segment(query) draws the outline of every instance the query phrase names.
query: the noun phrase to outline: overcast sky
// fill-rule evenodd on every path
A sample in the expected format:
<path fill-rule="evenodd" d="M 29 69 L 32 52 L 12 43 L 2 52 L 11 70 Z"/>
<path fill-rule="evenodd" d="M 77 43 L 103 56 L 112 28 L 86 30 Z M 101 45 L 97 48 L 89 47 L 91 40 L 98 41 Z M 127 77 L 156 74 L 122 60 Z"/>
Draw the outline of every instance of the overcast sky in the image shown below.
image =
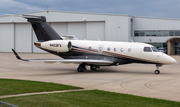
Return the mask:
<path fill-rule="evenodd" d="M 32 12 L 41 11 L 47 10 L 47 6 L 48 6 L 48 10 L 63 11 L 77 12 L 96 13 L 120 14 L 124 15 L 139 16 L 152 17 L 169 18 L 173 18 L 180 19 L 180 0 L 0 0 L 0 16 L 2 16 L 6 14 L 16 14 Z"/>

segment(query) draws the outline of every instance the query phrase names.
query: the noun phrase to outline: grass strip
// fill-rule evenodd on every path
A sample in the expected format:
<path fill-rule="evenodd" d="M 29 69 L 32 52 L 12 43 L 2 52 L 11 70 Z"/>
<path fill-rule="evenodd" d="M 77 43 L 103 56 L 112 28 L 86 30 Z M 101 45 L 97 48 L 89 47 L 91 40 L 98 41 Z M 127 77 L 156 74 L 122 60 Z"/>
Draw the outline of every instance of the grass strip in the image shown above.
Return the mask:
<path fill-rule="evenodd" d="M 22 80 L 6 79 L 0 79 L 0 96 L 5 95 L 24 94 L 23 93 L 41 92 L 52 91 L 69 90 L 76 89 L 83 89 L 79 87 L 65 85 L 61 84 L 51 83 L 42 82 L 32 81 Z"/>
<path fill-rule="evenodd" d="M 150 98 L 141 97 L 137 96 L 130 95 L 117 93 L 104 91 L 96 90 L 92 90 L 88 91 L 85 91 L 71 92 L 55 93 L 51 94 L 35 95 L 19 97 L 10 98 L 0 99 L 0 100 L 16 105 L 20 107 L 178 107 L 180 106 L 180 102 L 169 101 L 165 100 Z"/>

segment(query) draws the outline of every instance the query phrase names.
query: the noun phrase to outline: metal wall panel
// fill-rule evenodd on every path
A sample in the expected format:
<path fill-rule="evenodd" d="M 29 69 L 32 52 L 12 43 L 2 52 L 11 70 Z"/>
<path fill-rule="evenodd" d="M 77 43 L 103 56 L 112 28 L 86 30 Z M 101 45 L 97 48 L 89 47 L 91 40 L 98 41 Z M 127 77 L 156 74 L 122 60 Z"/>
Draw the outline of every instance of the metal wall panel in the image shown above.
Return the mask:
<path fill-rule="evenodd" d="M 105 22 L 87 22 L 86 25 L 86 38 L 89 40 L 97 40 L 97 39 L 101 40 L 105 40 Z"/>
<path fill-rule="evenodd" d="M 116 41 L 120 41 L 127 42 L 129 41 L 130 31 L 129 18 L 125 17 L 119 17 L 119 20 L 117 20 L 118 25 L 116 29 L 118 29 L 118 36 Z"/>
<path fill-rule="evenodd" d="M 11 48 L 14 48 L 14 24 L 0 24 L 0 52 L 12 52 Z"/>
<path fill-rule="evenodd" d="M 61 36 L 66 36 L 68 33 L 68 23 L 62 23 L 64 22 L 60 23 L 56 22 L 58 23 L 50 23 L 50 24 L 55 31 Z"/>
<path fill-rule="evenodd" d="M 172 20 L 157 18 L 141 18 L 135 17 L 134 20 L 134 24 L 133 22 L 134 26 L 133 25 L 134 29 L 135 30 L 179 30 L 180 28 L 180 21 L 178 20 Z"/>
<path fill-rule="evenodd" d="M 150 42 L 150 38 L 151 40 L 152 43 L 156 43 L 160 42 L 158 43 L 163 43 L 168 39 L 172 37 L 172 36 L 168 37 L 134 37 L 134 41 L 137 42 Z"/>
<path fill-rule="evenodd" d="M 128 41 L 129 31 L 128 17 L 124 17 L 118 16 L 114 17 L 116 16 L 110 16 L 112 17 L 109 16 L 107 20 L 105 22 L 105 40 L 110 41 L 123 41 L 127 42 Z"/>
<path fill-rule="evenodd" d="M 82 39 L 86 38 L 86 23 L 84 22 L 69 22 L 68 25 L 68 35 L 73 35 L 77 37 L 78 39 Z"/>
<path fill-rule="evenodd" d="M 30 24 L 24 24 L 20 23 L 22 24 L 15 24 L 15 50 L 18 52 L 32 52 L 32 33 Z"/>

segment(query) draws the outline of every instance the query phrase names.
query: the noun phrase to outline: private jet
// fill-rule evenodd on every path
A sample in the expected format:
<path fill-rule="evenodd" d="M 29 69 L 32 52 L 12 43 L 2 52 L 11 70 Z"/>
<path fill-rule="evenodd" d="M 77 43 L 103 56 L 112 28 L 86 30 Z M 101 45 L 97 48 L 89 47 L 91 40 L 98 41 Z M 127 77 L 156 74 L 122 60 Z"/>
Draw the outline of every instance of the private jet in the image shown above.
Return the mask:
<path fill-rule="evenodd" d="M 156 65 L 155 75 L 160 73 L 159 67 L 163 65 L 176 63 L 176 60 L 164 53 L 159 51 L 157 48 L 149 44 L 144 43 L 130 42 L 122 42 L 102 41 L 82 40 L 78 40 L 75 36 L 71 35 L 63 36 L 59 36 L 57 32 L 46 22 L 46 17 L 42 16 L 24 15 L 22 17 L 26 18 L 28 22 L 30 22 L 32 26 L 38 40 L 38 41 L 34 42 L 34 45 L 39 48 L 43 50 L 63 58 L 64 59 L 23 59 L 18 55 L 14 49 L 12 49 L 12 50 L 17 58 L 18 59 L 24 61 L 31 61 L 52 62 L 73 63 L 79 64 L 79 67 L 77 69 L 78 72 L 82 72 L 86 71 L 87 66 L 90 66 L 91 71 L 92 70 L 96 70 L 102 66 L 116 66 L 126 64 L 135 63 L 152 64 Z"/>

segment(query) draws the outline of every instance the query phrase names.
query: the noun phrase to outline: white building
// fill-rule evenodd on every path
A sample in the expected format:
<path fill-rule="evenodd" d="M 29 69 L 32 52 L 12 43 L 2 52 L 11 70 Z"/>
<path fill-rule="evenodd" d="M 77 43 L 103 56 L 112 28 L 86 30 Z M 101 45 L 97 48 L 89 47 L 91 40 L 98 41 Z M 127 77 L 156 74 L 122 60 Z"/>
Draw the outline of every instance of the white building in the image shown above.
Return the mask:
<path fill-rule="evenodd" d="M 27 15 L 34 15 L 45 16 L 49 24 L 55 29 L 58 34 L 62 36 L 69 35 L 75 35 L 78 39 L 97 40 L 116 41 L 120 41 L 131 42 L 131 40 L 135 42 L 144 42 L 152 44 L 161 49 L 168 49 L 168 54 L 180 54 L 180 20 L 174 19 L 151 18 L 143 17 L 137 17 L 125 15 L 100 14 L 88 13 L 66 12 L 56 11 L 40 11 L 42 12 L 24 13 Z M 33 42 L 37 40 L 34 32 L 29 22 L 25 19 L 21 17 L 15 16 L 0 16 L 0 52 L 11 52 L 11 48 L 14 48 L 18 52 L 44 52 L 33 46 Z M 166 47 L 168 43 L 168 48 Z"/>

